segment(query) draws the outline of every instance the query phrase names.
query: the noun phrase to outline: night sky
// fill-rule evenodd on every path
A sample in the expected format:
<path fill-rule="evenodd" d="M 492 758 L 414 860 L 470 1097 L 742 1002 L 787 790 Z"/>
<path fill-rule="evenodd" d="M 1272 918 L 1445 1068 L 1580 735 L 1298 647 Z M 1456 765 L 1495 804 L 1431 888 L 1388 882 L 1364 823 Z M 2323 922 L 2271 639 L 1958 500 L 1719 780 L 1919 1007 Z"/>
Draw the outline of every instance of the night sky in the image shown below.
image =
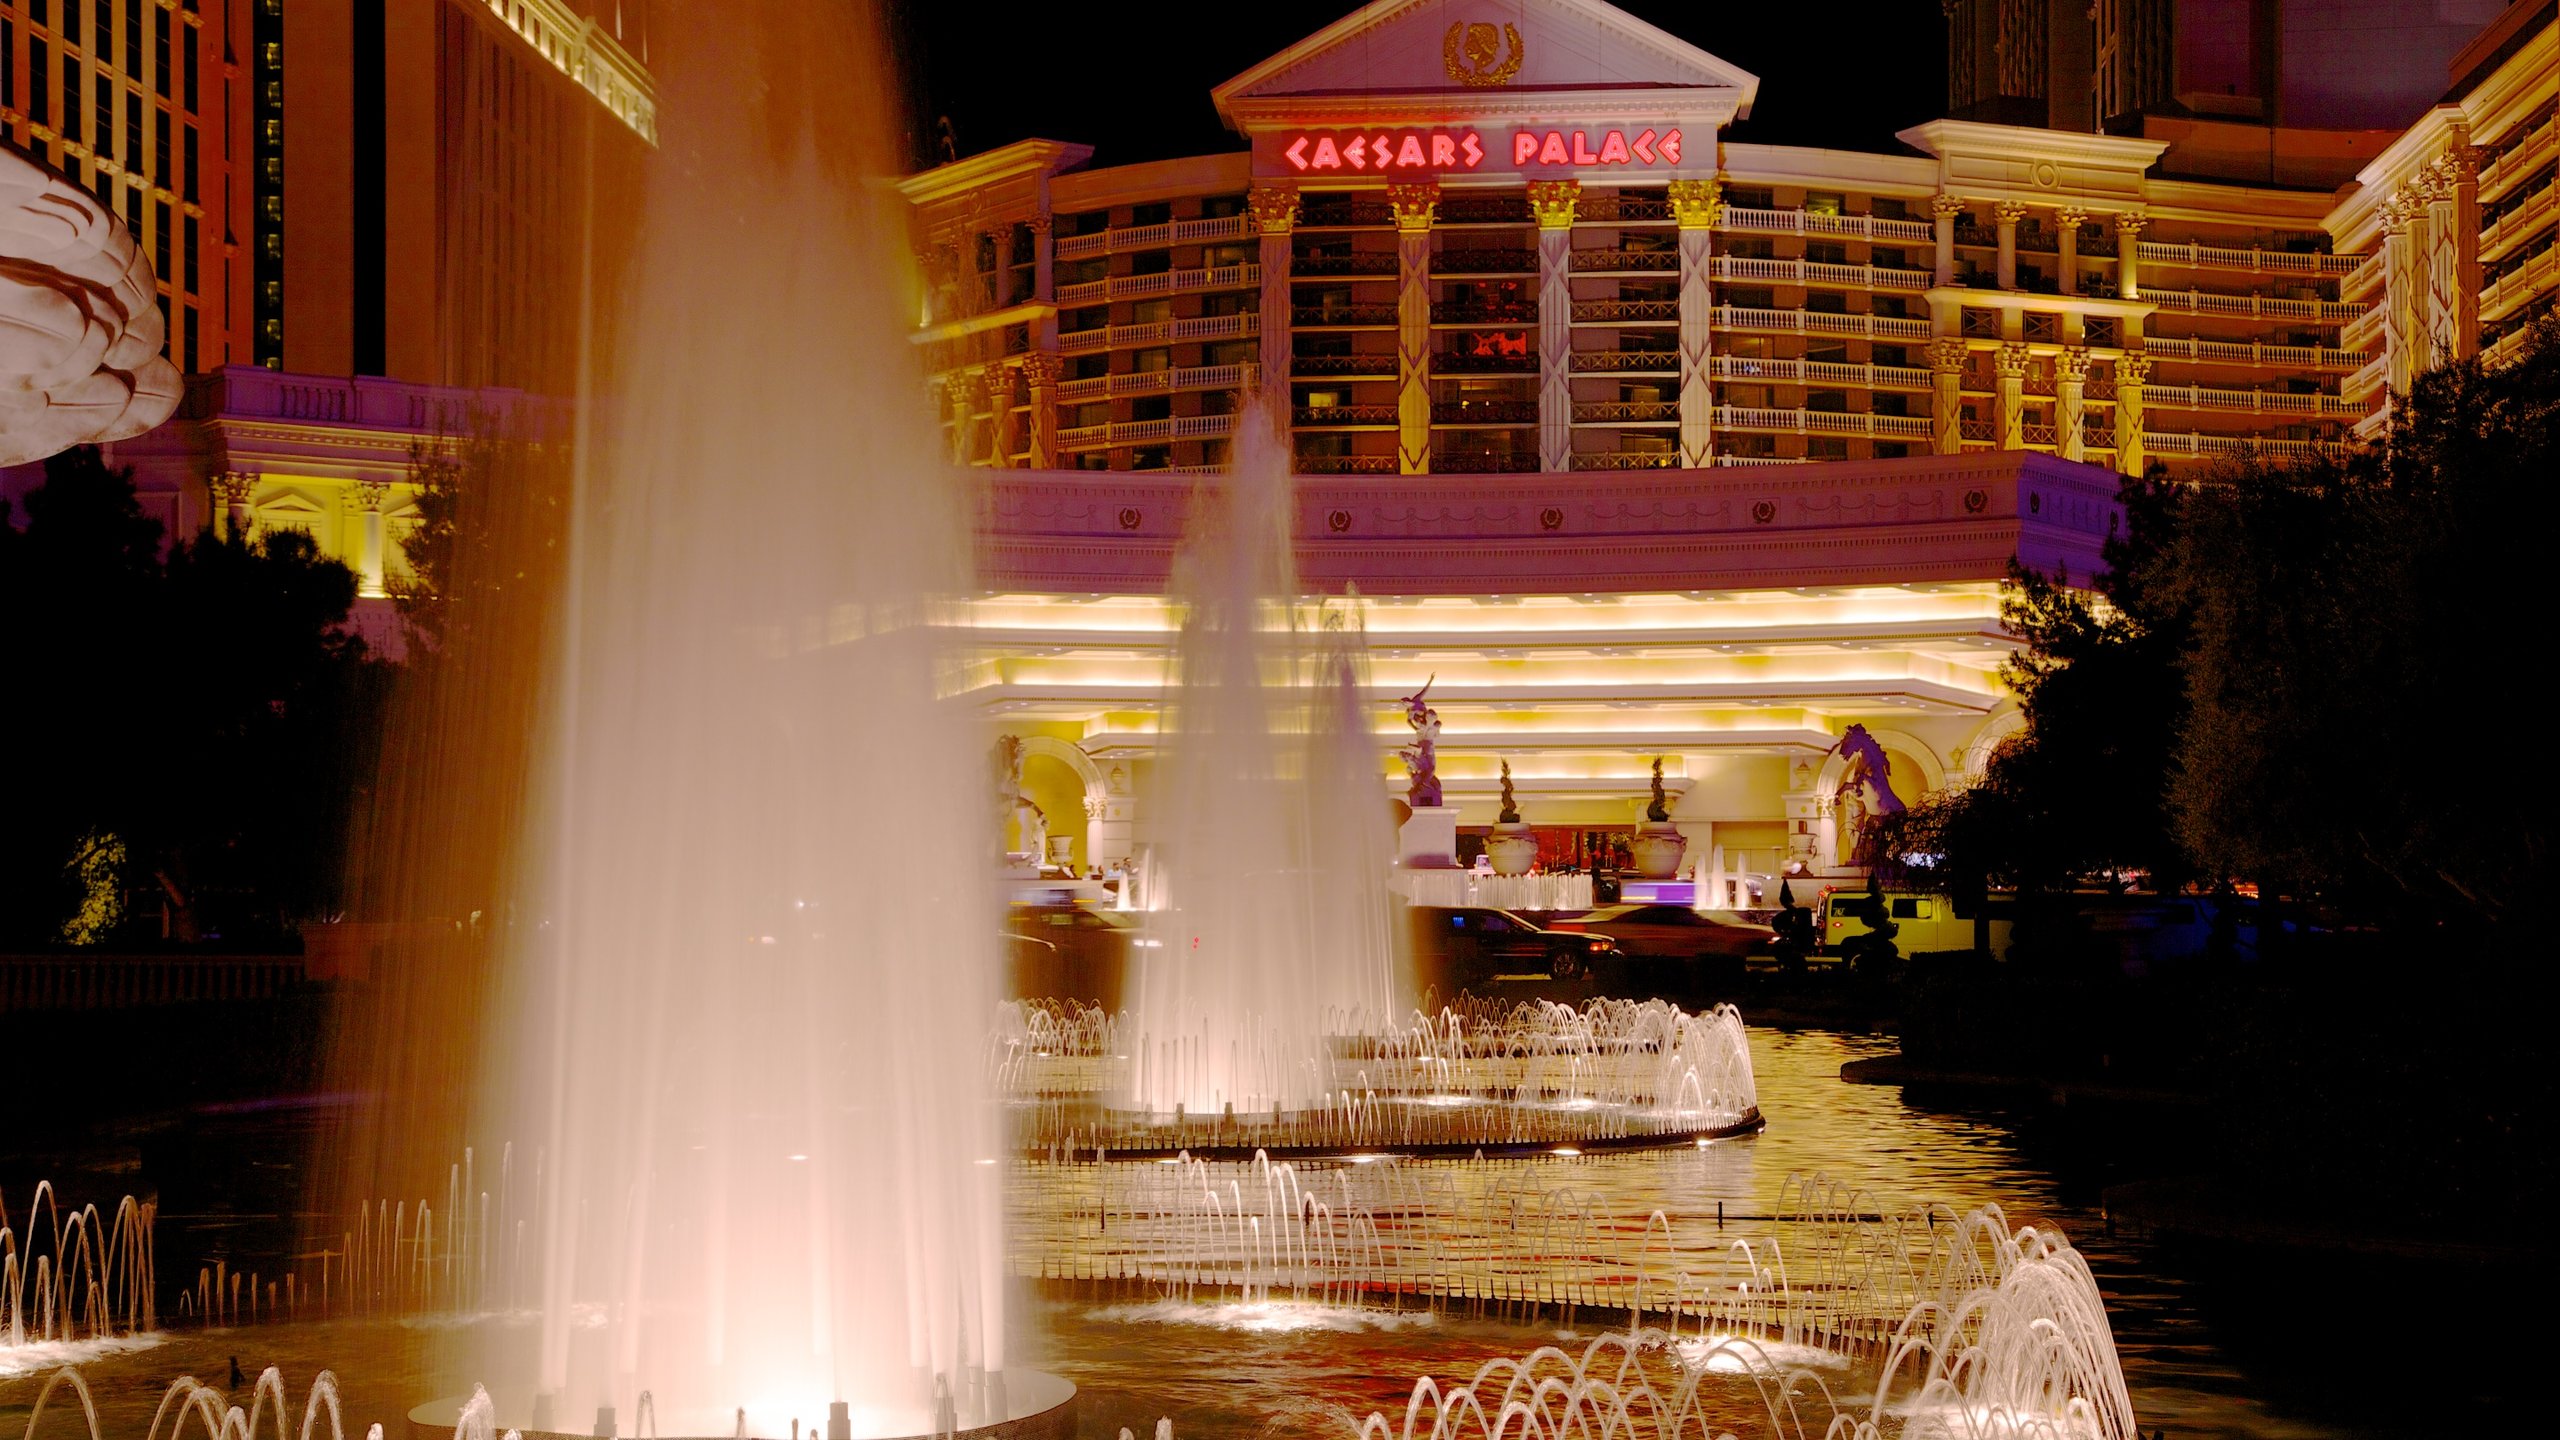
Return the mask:
<path fill-rule="evenodd" d="M 1211 87 L 1359 7 L 1359 0 L 1301 0 L 1256 4 L 1116 0 L 1080 7 L 1010 0 L 891 0 L 917 132 L 910 139 L 918 159 L 930 164 L 937 116 L 950 118 L 963 156 L 1031 136 L 1092 144 L 1097 166 L 1242 148 L 1213 112 Z M 1893 132 L 1944 113 L 1944 23 L 1937 6 L 1921 0 L 1829 10 L 1677 0 L 1619 0 L 1619 7 L 1762 77 L 1754 114 L 1727 133 L 1730 140 L 1902 153 Z"/>

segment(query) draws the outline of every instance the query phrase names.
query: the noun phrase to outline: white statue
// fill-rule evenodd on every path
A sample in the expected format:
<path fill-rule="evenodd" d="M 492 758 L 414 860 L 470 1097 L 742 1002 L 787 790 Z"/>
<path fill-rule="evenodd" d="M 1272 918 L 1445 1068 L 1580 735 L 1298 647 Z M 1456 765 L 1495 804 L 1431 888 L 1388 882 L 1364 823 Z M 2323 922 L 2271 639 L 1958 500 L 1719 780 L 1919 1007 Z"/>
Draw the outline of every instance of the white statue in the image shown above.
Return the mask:
<path fill-rule="evenodd" d="M 117 217 L 95 197 L 14 150 L 0 145 L 0 466 L 29 463 L 78 445 L 129 438 L 150 429 L 172 414 L 182 393 L 182 378 L 160 351 L 166 337 L 149 260 Z"/>

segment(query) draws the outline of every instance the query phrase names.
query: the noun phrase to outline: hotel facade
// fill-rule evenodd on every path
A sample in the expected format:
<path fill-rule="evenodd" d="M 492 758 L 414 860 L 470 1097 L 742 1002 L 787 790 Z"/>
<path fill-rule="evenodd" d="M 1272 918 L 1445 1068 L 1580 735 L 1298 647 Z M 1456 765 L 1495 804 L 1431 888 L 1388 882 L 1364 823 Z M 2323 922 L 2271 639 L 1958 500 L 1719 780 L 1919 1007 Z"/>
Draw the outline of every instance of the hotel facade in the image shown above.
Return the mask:
<path fill-rule="evenodd" d="M 2009 559 L 2085 577 L 2116 524 L 2116 475 L 2206 475 L 2217 460 L 2340 453 L 2378 433 L 2412 374 L 2501 339 L 2551 298 L 2551 7 L 2516 7 L 2455 62 L 2455 95 L 2406 135 L 2295 136 L 2287 185 L 2212 178 L 2228 129 L 2197 123 L 2146 138 L 1945 119 L 1902 131 L 1898 155 L 1728 143 L 1724 130 L 1755 101 L 1756 77 L 1596 0 L 1383 0 L 1256 65 L 1211 92 L 1240 144 L 1231 152 L 1112 167 L 1072 140 L 1025 140 L 908 179 L 925 290 L 917 341 L 955 462 L 994 469 L 977 691 L 997 732 L 1026 739 L 1028 787 L 1087 866 L 1144 846 L 1143 790 L 1175 616 L 1161 594 L 1193 473 L 1223 465 L 1253 415 L 1283 426 L 1300 486 L 1295 539 L 1309 596 L 1360 593 L 1381 697 L 1433 685 L 1451 799 L 1471 827 L 1492 821 L 1497 767 L 1511 763 L 1528 820 L 1564 831 L 1631 827 L 1661 756 L 1693 858 L 1757 872 L 1842 873 L 1859 811 L 1832 746 L 1853 721 L 1882 739 L 1902 798 L 1968 780 L 2020 718 L 1998 672 L 2012 645 L 1997 611 Z M 1403 738 L 1381 707 L 1381 751 Z"/>

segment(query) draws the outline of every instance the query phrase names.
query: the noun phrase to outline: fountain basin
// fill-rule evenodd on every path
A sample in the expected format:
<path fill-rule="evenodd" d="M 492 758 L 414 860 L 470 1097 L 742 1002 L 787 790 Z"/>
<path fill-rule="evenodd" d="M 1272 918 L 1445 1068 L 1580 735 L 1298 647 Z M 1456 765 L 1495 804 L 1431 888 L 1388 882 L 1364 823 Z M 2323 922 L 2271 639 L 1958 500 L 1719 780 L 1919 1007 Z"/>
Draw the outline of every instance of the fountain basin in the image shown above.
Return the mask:
<path fill-rule="evenodd" d="M 1062 1377 L 1040 1370 L 1008 1367 L 1004 1372 L 1005 1416 L 951 1432 L 981 1440 L 1072 1440 L 1076 1433 L 1076 1386 Z M 662 1440 L 737 1440 L 739 1433 L 734 1414 L 720 1416 L 670 1409 L 649 1432 Z M 408 1414 L 409 1440 L 451 1440 L 457 1433 L 469 1396 L 442 1397 L 414 1407 Z M 885 1428 L 856 1411 L 851 1440 L 928 1440 L 935 1432 L 930 1415 L 893 1417 Z M 490 1433 L 501 1436 L 514 1431 L 525 1440 L 594 1440 L 584 1432 L 531 1429 L 518 1400 L 498 1403 Z M 750 1417 L 745 1433 L 747 1440 L 789 1440 L 789 1429 L 760 1424 Z M 810 1407 L 810 1419 L 825 1417 L 825 1405 Z M 822 1431 L 812 1430 L 803 1440 L 817 1440 Z"/>
<path fill-rule="evenodd" d="M 1409 1159 L 1508 1159 L 1591 1154 L 1685 1147 L 1757 1133 L 1767 1125 L 1756 1106 L 1741 1114 L 1667 1114 L 1623 1106 L 1606 1124 L 1593 1124 L 1594 1111 L 1483 1099 L 1465 1108 L 1501 1114 L 1501 1122 L 1470 1125 L 1438 1123 L 1361 1134 L 1325 1115 L 1283 1113 L 1189 1118 L 1177 1126 L 1170 1117 L 1092 1108 L 1064 1128 L 1085 1139 L 1072 1155 L 1090 1159 L 1097 1142 L 1106 1158 L 1117 1161 L 1164 1161 L 1186 1155 L 1195 1160 L 1248 1161 L 1260 1154 L 1274 1161 L 1357 1160 L 1391 1156 Z M 1024 1152 L 1034 1158 L 1050 1152 L 1050 1145 L 1034 1141 Z"/>

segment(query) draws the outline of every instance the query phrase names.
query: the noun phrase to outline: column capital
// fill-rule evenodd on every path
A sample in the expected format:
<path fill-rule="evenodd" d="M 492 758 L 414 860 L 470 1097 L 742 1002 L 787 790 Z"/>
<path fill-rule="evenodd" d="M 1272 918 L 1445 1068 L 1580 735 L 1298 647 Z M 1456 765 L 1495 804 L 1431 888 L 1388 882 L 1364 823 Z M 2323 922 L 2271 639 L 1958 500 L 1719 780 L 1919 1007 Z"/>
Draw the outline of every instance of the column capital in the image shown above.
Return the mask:
<path fill-rule="evenodd" d="M 1019 366 L 1026 382 L 1034 389 L 1053 387 L 1058 383 L 1061 372 L 1061 357 L 1054 352 L 1035 350 L 1026 352 L 1019 357 Z"/>
<path fill-rule="evenodd" d="M 1246 200 L 1248 211 L 1260 233 L 1268 235 L 1290 233 L 1300 213 L 1300 196 L 1293 186 L 1253 186 L 1248 190 Z"/>
<path fill-rule="evenodd" d="M 2120 236 L 2129 240 L 2139 236 L 2148 224 L 2148 215 L 2139 211 L 2118 211 L 2113 214 L 2113 223 Z"/>
<path fill-rule="evenodd" d="M 1941 191 L 1931 197 L 1930 206 L 1933 216 L 1940 219 L 1951 219 L 1965 211 L 1966 202 L 1958 196 Z"/>
<path fill-rule="evenodd" d="M 2015 226 L 2027 215 L 2029 208 L 2025 203 L 2014 201 L 2002 201 L 1995 205 L 1994 212 L 1997 223 L 2009 226 Z"/>
<path fill-rule="evenodd" d="M 2139 386 L 2147 383 L 2152 363 L 2146 355 L 2128 354 L 2118 358 L 2115 364 L 2115 378 L 2119 387 L 2127 385 Z"/>
<path fill-rule="evenodd" d="M 390 488 L 389 482 L 374 480 L 355 480 L 341 496 L 341 503 L 352 513 L 381 513 Z"/>
<path fill-rule="evenodd" d="M 1527 186 L 1528 205 L 1541 230 L 1567 229 L 1574 223 L 1581 185 L 1577 179 L 1530 181 Z"/>
<path fill-rule="evenodd" d="M 2021 378 L 2027 373 L 2032 352 L 2026 343 L 2015 341 L 2006 341 L 1999 346 L 1995 359 L 1998 374 L 2004 378 Z"/>
<path fill-rule="evenodd" d="M 1712 179 L 1673 180 L 1666 186 L 1668 202 L 1680 229 L 1689 230 L 1711 229 L 1721 214 L 1720 185 Z"/>
<path fill-rule="evenodd" d="M 2086 347 L 2072 346 L 2064 349 L 2056 359 L 2056 377 L 2058 383 L 2075 384 L 2085 381 L 2091 358 Z"/>
<path fill-rule="evenodd" d="M 1043 211 L 1029 216 L 1022 222 L 1035 237 L 1051 233 L 1054 223 L 1053 214 Z"/>
<path fill-rule="evenodd" d="M 1927 354 L 1931 369 L 1937 373 L 1951 374 L 1959 372 L 1964 368 L 1971 347 L 1960 337 L 1947 336 L 1934 339 L 1929 343 Z"/>
<path fill-rule="evenodd" d="M 250 500 L 261 477 L 256 472 L 232 470 L 219 472 L 208 478 L 208 486 L 224 503 L 234 505 L 245 504 Z"/>
<path fill-rule="evenodd" d="M 1428 232 L 1435 222 L 1439 188 L 1433 184 L 1391 184 L 1386 191 L 1398 231 L 1406 233 Z"/>
<path fill-rule="evenodd" d="M 2056 210 L 2056 226 L 2066 235 L 2076 236 L 2078 227 L 2086 221 L 2089 213 L 2085 208 L 2076 206 L 2063 206 Z"/>

